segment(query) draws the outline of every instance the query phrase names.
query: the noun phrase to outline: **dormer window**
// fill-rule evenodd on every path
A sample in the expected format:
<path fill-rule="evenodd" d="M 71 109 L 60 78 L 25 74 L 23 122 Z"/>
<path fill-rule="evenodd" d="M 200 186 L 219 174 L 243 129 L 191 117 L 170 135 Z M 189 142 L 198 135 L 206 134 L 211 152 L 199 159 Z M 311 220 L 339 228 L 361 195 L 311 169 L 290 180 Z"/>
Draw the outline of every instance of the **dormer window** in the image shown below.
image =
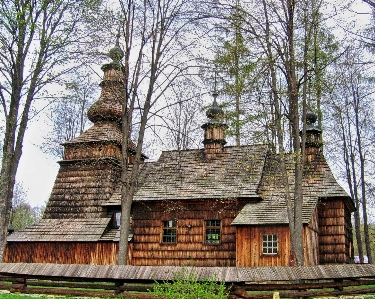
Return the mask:
<path fill-rule="evenodd" d="M 112 217 L 112 228 L 118 228 L 120 227 L 121 211 L 114 211 Z"/>

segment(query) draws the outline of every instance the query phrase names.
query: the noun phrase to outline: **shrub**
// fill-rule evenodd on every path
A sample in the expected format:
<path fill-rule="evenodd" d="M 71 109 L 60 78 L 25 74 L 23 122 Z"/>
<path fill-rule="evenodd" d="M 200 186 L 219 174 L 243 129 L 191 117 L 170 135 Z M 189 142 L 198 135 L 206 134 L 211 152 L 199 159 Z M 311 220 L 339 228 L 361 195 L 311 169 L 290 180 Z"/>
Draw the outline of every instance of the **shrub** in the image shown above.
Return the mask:
<path fill-rule="evenodd" d="M 177 273 L 171 282 L 165 281 L 161 283 L 156 281 L 151 292 L 154 295 L 160 298 L 171 299 L 225 299 L 228 295 L 224 282 L 216 283 L 215 277 L 201 280 L 198 280 L 197 276 L 193 273 L 187 274 L 185 269 L 184 269 Z"/>

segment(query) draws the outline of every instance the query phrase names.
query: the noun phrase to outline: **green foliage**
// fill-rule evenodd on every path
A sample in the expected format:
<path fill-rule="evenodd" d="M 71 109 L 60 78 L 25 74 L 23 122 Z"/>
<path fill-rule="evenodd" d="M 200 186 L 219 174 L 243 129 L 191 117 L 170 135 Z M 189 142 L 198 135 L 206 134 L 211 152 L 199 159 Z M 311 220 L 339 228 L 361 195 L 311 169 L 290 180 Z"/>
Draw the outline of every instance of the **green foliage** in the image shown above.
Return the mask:
<path fill-rule="evenodd" d="M 217 299 L 222 299 L 227 298 L 228 294 L 224 282 L 219 283 L 213 278 L 204 279 L 198 280 L 197 276 L 193 273 L 187 273 L 185 268 L 176 274 L 172 282 L 165 281 L 161 283 L 155 282 L 152 292 L 151 290 L 150 292 L 160 298 L 171 299 Z"/>

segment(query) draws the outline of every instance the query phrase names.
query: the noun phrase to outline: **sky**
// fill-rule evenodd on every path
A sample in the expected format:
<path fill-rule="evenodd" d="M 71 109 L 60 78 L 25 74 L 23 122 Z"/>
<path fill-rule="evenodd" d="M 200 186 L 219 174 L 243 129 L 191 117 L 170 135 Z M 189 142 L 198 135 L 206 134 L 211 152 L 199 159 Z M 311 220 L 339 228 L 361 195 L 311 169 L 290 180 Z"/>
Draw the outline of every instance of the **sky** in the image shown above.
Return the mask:
<path fill-rule="evenodd" d="M 25 136 L 23 152 L 17 174 L 16 180 L 21 183 L 27 194 L 28 201 L 31 206 L 42 206 L 46 204 L 49 198 L 59 168 L 58 159 L 45 154 L 40 147 L 48 133 L 48 128 L 45 121 L 41 115 L 38 119 L 32 120 L 29 124 L 28 129 Z M 355 8 L 358 12 L 369 11 L 369 7 L 360 0 Z"/>

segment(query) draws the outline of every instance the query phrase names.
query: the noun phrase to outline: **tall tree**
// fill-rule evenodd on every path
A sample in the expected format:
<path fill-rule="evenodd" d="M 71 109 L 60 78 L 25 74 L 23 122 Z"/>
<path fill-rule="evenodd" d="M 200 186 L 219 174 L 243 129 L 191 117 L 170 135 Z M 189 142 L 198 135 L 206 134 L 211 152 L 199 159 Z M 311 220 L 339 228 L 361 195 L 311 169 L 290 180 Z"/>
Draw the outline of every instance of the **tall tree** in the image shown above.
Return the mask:
<path fill-rule="evenodd" d="M 0 70 L 1 74 L 0 89 L 0 101 L 5 123 L 0 178 L 0 216 L 2 220 L 0 224 L 0 261 L 3 260 L 13 192 L 15 181 L 15 177 L 22 152 L 24 138 L 28 123 L 32 115 L 33 105 L 37 95 L 41 96 L 48 84 L 54 82 L 70 68 L 69 62 L 75 57 L 72 47 L 80 41 L 83 36 L 79 34 L 82 14 L 97 4 L 100 1 L 46 0 L 41 1 L 27 0 L 5 0 L 0 3 Z"/>
<path fill-rule="evenodd" d="M 122 165 L 121 222 L 118 264 L 127 264 L 128 235 L 130 227 L 131 207 L 142 160 L 142 152 L 144 140 L 149 118 L 153 113 L 153 109 L 160 110 L 160 101 L 167 89 L 178 78 L 186 75 L 189 68 L 188 61 L 192 60 L 189 52 L 200 36 L 191 34 L 194 30 L 198 17 L 199 11 L 196 6 L 197 2 L 189 0 L 144 1 L 132 0 L 120 0 L 121 9 L 123 41 L 125 53 L 122 69 L 124 73 L 125 83 L 125 98 L 122 117 L 123 139 L 122 149 L 123 155 Z M 132 167 L 128 168 L 129 162 L 128 149 L 132 132 L 132 123 L 138 121 L 135 156 Z M 139 112 L 138 116 L 133 114 Z"/>
<path fill-rule="evenodd" d="M 354 48 L 355 42 L 352 42 L 352 46 L 347 48 L 344 56 L 336 63 L 338 75 L 331 101 L 326 106 L 332 113 L 332 124 L 335 135 L 341 137 L 341 145 L 339 149 L 333 148 L 334 153 L 338 153 L 343 157 L 341 159 L 344 171 L 343 176 L 347 182 L 350 194 L 354 201 L 357 209 L 354 214 L 354 219 L 356 238 L 358 251 L 361 262 L 365 259 L 363 258 L 362 237 L 361 232 L 362 228 L 361 222 L 363 218 L 363 237 L 365 241 L 365 251 L 370 263 L 372 262 L 372 253 L 369 227 L 368 206 L 369 198 L 373 198 L 372 192 L 373 186 L 371 179 L 374 159 L 373 136 L 374 125 L 373 116 L 373 97 L 375 90 L 371 68 L 367 65 L 369 64 L 362 60 L 365 56 L 363 52 L 363 48 L 358 45 Z"/>
<path fill-rule="evenodd" d="M 251 53 L 248 47 L 243 34 L 244 12 L 240 5 L 240 1 L 236 0 L 236 2 L 230 13 L 229 18 L 224 19 L 224 32 L 232 37 L 228 40 L 224 41 L 223 47 L 219 49 L 213 62 L 218 68 L 224 84 L 222 92 L 231 98 L 225 104 L 227 108 L 235 107 L 230 111 L 226 110 L 226 118 L 230 121 L 228 134 L 235 136 L 235 142 L 238 147 L 241 143 L 241 127 L 245 124 L 244 115 L 243 98 L 245 94 L 250 92 L 251 86 L 251 73 L 254 69 L 255 65 L 251 60 Z"/>
<path fill-rule="evenodd" d="M 304 166 L 306 132 L 305 123 L 308 106 L 314 103 L 311 99 L 313 94 L 311 80 L 314 75 L 314 61 L 319 61 L 318 53 L 323 51 L 318 48 L 314 48 L 314 35 L 320 32 L 323 24 L 320 11 L 324 1 L 295 1 L 291 0 L 275 1 L 260 0 L 243 6 L 241 15 L 245 16 L 242 20 L 243 24 L 242 28 L 247 37 L 253 44 L 251 50 L 255 49 L 258 56 L 255 72 L 258 76 L 257 91 L 259 95 L 258 105 L 262 106 L 264 110 L 263 115 L 273 114 L 264 118 L 268 123 L 268 131 L 270 135 L 271 149 L 279 154 L 283 177 L 283 184 L 285 188 L 285 200 L 288 212 L 288 217 L 291 234 L 291 256 L 298 266 L 304 264 L 304 252 L 302 238 L 302 205 L 303 201 L 302 188 L 302 178 Z M 287 152 L 293 152 L 293 178 L 287 170 L 288 157 Z M 319 77 L 321 82 L 323 66 L 316 63 L 320 70 Z M 267 93 L 269 97 L 268 103 L 265 101 Z"/>
<path fill-rule="evenodd" d="M 89 125 L 89 121 L 86 116 L 88 108 L 90 107 L 96 98 L 98 91 L 98 85 L 93 79 L 89 72 L 84 73 L 81 71 L 77 71 L 68 79 L 69 81 L 65 83 L 66 95 L 59 97 L 49 106 L 48 113 L 48 117 L 52 124 L 52 132 L 46 137 L 41 149 L 45 152 L 61 159 L 63 156 L 63 150 L 61 144 L 76 137 L 83 132 L 85 128 Z"/>

